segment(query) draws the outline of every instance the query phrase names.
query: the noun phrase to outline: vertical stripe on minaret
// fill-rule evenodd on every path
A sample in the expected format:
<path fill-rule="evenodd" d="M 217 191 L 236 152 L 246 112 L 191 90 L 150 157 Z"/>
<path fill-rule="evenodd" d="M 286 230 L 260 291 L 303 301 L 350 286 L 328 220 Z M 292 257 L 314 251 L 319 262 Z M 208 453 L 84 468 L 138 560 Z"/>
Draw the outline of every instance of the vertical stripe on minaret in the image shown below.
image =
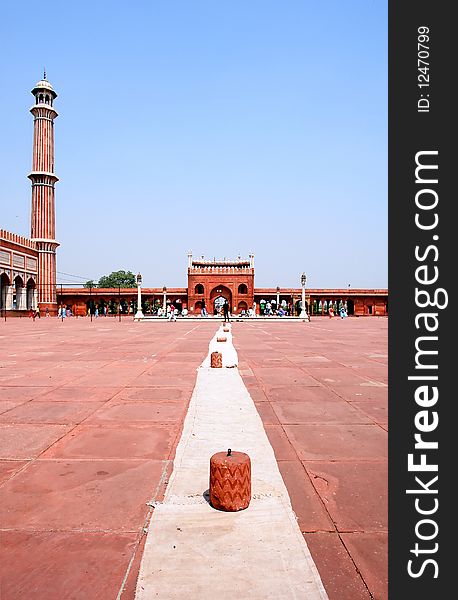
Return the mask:
<path fill-rule="evenodd" d="M 54 173 L 54 119 L 59 115 L 52 105 L 57 95 L 45 76 L 35 86 L 32 92 L 35 98 L 35 103 L 30 110 L 34 117 L 34 131 L 32 165 L 32 171 L 28 176 L 32 184 L 31 231 L 31 238 L 36 242 L 39 255 L 38 266 L 38 302 L 41 308 L 48 308 L 51 314 L 57 313 L 56 282 L 56 248 L 60 245 L 55 239 L 55 212 L 54 187 L 58 178 Z"/>

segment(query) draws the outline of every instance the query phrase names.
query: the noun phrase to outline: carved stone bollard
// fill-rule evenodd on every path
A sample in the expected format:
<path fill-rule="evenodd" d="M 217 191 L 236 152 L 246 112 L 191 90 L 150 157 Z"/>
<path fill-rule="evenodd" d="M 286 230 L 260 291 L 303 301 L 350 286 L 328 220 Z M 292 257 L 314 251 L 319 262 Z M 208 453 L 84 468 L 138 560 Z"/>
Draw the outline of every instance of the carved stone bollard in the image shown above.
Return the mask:
<path fill-rule="evenodd" d="M 222 354 L 219 352 L 215 351 L 211 353 L 211 367 L 214 368 L 222 368 Z"/>
<path fill-rule="evenodd" d="M 218 336 L 217 338 L 217 342 L 225 342 L 227 341 L 227 337 L 225 336 Z"/>
<path fill-rule="evenodd" d="M 233 452 L 229 448 L 227 452 L 220 452 L 213 455 L 210 460 L 210 504 L 216 509 L 231 512 L 242 510 L 248 508 L 251 498 L 251 461 L 247 454 L 240 452 Z"/>

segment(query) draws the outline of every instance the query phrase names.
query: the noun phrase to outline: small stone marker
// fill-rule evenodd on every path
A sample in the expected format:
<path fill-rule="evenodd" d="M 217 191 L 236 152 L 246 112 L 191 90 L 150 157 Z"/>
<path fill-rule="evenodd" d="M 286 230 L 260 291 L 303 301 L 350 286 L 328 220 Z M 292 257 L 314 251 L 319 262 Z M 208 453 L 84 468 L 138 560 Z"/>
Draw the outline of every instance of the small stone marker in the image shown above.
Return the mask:
<path fill-rule="evenodd" d="M 227 452 L 220 452 L 213 455 L 210 460 L 210 484 L 209 488 L 210 496 L 210 504 L 216 509 L 231 512 L 242 510 L 248 508 L 251 498 L 251 461 L 247 454 L 240 452 L 233 452 L 229 448 Z"/>
<path fill-rule="evenodd" d="M 214 368 L 222 368 L 222 354 L 219 352 L 215 351 L 211 353 L 211 367 Z"/>
<path fill-rule="evenodd" d="M 217 338 L 217 342 L 225 342 L 227 341 L 227 337 L 225 336 L 218 336 Z"/>
<path fill-rule="evenodd" d="M 229 328 L 227 327 L 223 327 L 223 332 L 229 332 Z"/>

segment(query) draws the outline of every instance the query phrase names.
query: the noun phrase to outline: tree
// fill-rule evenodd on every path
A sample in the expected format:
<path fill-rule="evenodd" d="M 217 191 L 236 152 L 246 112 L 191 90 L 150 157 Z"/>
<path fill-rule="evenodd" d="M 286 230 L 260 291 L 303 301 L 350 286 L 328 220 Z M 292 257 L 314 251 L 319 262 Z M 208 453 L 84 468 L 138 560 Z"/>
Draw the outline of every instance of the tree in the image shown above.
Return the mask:
<path fill-rule="evenodd" d="M 97 287 L 97 283 L 93 280 L 88 280 L 84 285 L 85 288 L 93 288 Z"/>
<path fill-rule="evenodd" d="M 99 288 L 136 288 L 136 278 L 134 274 L 130 271 L 119 270 L 119 271 L 113 272 L 107 276 L 103 276 L 99 279 L 98 284 Z"/>

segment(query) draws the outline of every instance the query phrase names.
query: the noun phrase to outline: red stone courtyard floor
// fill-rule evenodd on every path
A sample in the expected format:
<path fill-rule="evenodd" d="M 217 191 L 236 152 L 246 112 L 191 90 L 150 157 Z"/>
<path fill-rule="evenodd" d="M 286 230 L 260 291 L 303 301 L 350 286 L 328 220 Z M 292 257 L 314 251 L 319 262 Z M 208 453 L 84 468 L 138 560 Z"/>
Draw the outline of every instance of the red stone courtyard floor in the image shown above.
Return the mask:
<path fill-rule="evenodd" d="M 133 599 L 144 537 L 151 511 L 148 502 L 162 499 L 198 367 L 208 352 L 208 344 L 219 324 L 211 320 L 143 323 L 105 318 L 92 320 L 43 318 L 39 320 L 11 319 L 0 323 L 0 528 L 1 600 Z M 263 420 L 301 528 L 331 600 L 387 599 L 387 320 L 383 318 L 317 318 L 308 323 L 259 320 L 233 323 L 234 344 L 239 355 L 239 370 Z"/>

